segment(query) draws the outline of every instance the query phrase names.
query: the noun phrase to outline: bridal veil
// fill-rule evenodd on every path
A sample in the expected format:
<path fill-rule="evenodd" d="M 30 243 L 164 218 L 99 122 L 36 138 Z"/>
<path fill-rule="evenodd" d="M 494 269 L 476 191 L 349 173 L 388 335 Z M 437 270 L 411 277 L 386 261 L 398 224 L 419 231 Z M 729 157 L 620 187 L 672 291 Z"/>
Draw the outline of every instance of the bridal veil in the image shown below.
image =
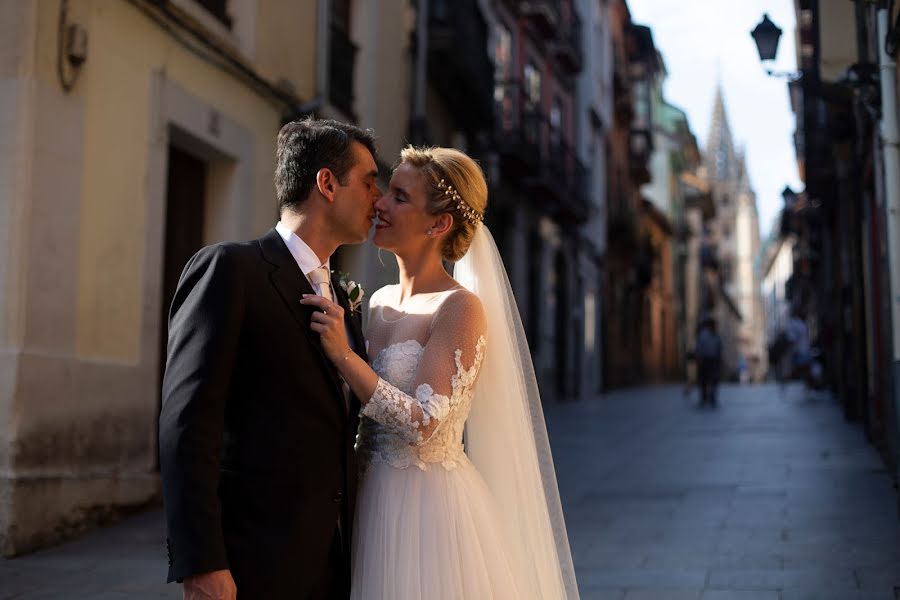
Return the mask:
<path fill-rule="evenodd" d="M 480 298 L 487 317 L 487 348 L 465 433 L 466 452 L 488 485 L 501 510 L 502 527 L 512 543 L 511 553 L 518 566 L 517 571 L 533 577 L 530 583 L 540 599 L 579 599 L 573 565 L 537 383 L 529 350 L 515 300 L 505 269 L 493 238 L 485 225 L 480 224 L 467 254 L 454 267 L 454 278 Z"/>

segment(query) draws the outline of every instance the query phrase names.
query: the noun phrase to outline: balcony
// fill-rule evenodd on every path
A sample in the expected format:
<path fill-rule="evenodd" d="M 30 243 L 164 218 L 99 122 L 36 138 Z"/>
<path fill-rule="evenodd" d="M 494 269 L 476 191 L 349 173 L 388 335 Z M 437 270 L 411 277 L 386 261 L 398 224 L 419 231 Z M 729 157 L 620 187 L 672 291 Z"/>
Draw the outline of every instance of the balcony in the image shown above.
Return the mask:
<path fill-rule="evenodd" d="M 493 115 L 493 67 L 487 50 L 488 28 L 479 8 L 477 0 L 432 0 L 429 6 L 429 30 L 428 63 L 429 83 L 442 96 L 451 114 L 465 116 L 464 130 L 490 129 Z"/>
<path fill-rule="evenodd" d="M 526 19 L 536 32 L 548 39 L 554 38 L 559 27 L 560 21 L 560 17 L 559 2 L 552 0 L 534 0 L 532 1 L 522 1 L 518 3 L 519 14 Z"/>
<path fill-rule="evenodd" d="M 529 104 L 520 81 L 497 83 L 494 92 L 494 141 L 495 147 L 501 158 L 501 164 L 505 171 L 513 177 L 523 177 L 537 169 L 540 161 L 540 106 Z"/>
<path fill-rule="evenodd" d="M 567 19 L 564 22 L 559 34 L 559 38 L 552 47 L 552 51 L 560 65 L 571 74 L 576 74 L 581 71 L 584 57 L 582 31 L 582 21 L 573 4 Z"/>
<path fill-rule="evenodd" d="M 355 57 L 357 47 L 342 28 L 332 24 L 331 28 L 330 51 L 330 65 L 329 98 L 330 102 L 352 120 L 356 120 L 353 108 L 353 81 Z"/>
<path fill-rule="evenodd" d="M 588 219 L 590 210 L 587 190 L 588 172 L 575 153 L 573 148 L 561 140 L 555 142 L 551 141 L 543 157 L 541 173 L 542 177 L 542 183 L 549 184 L 552 192 L 557 196 L 556 215 L 562 222 L 583 223 Z"/>
<path fill-rule="evenodd" d="M 527 189 L 540 195 L 541 208 L 561 221 L 581 223 L 589 217 L 589 203 L 587 195 L 587 171 L 571 147 L 558 131 L 554 131 L 549 119 L 543 112 L 540 106 L 529 102 L 519 82 L 509 82 L 497 86 L 495 93 L 495 148 L 501 159 L 501 165 L 509 178 L 522 181 Z"/>

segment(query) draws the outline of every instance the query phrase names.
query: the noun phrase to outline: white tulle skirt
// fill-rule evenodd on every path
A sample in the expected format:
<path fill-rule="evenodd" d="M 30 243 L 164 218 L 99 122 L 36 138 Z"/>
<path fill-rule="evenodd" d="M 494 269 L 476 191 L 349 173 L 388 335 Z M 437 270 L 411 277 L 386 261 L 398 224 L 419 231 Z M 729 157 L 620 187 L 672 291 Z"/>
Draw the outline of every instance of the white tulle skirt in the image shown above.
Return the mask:
<path fill-rule="evenodd" d="M 432 464 L 424 471 L 414 466 L 401 470 L 381 461 L 371 465 L 361 479 L 353 540 L 351 599 L 356 600 L 451 600 L 472 599 L 483 600 L 520 599 L 528 596 L 518 591 L 516 581 L 526 581 L 513 573 L 504 534 L 500 530 L 497 507 L 483 479 L 469 460 L 463 460 L 454 469 L 446 470 L 439 464 Z"/>

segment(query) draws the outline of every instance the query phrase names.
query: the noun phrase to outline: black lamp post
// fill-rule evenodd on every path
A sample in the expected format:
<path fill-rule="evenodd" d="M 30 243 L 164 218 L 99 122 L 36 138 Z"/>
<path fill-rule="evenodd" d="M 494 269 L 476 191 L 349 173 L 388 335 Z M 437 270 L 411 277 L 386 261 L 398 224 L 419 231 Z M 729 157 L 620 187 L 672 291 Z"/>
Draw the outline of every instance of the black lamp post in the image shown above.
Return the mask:
<path fill-rule="evenodd" d="M 777 49 L 780 38 L 782 34 L 782 30 L 770 20 L 768 14 L 764 14 L 762 21 L 752 30 L 751 35 L 755 41 L 760 58 L 762 62 L 774 60 L 777 54 Z"/>
<path fill-rule="evenodd" d="M 757 47 L 761 62 L 765 63 L 774 60 L 777 54 L 777 50 L 782 31 L 775 23 L 770 20 L 768 14 L 764 14 L 762 21 L 750 32 Z M 784 77 L 790 80 L 796 80 L 800 78 L 800 74 L 789 72 L 776 72 L 766 67 L 767 74 L 776 77 Z"/>

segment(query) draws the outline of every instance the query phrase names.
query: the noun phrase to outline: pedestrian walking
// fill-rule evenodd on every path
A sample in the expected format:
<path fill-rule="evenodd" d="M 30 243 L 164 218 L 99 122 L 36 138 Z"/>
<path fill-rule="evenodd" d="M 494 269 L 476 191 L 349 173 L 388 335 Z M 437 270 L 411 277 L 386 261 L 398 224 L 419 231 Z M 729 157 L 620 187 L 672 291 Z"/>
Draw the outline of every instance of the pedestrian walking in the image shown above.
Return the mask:
<path fill-rule="evenodd" d="M 720 378 L 722 351 L 722 341 L 716 330 L 716 322 L 712 317 L 707 317 L 702 321 L 697 337 L 695 353 L 697 363 L 698 383 L 700 390 L 700 407 L 708 405 L 714 408 L 717 404 L 717 387 Z"/>
<path fill-rule="evenodd" d="M 786 329 L 786 335 L 791 344 L 791 368 L 792 378 L 800 379 L 805 382 L 808 378 L 808 374 L 811 356 L 811 348 L 808 327 L 801 311 L 795 310 L 787 324 Z"/>

